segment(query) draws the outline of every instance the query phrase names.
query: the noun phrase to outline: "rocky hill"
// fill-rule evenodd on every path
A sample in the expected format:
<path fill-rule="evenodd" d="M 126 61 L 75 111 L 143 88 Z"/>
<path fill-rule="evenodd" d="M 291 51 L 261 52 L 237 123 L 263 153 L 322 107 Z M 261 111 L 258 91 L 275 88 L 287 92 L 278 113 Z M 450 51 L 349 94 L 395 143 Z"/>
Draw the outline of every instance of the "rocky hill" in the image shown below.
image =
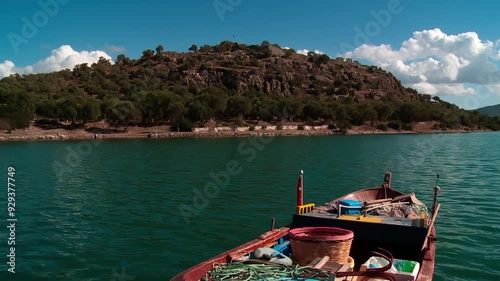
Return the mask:
<path fill-rule="evenodd" d="M 223 87 L 236 92 L 242 94 L 252 89 L 270 95 L 284 96 L 326 95 L 344 98 L 350 95 L 359 99 L 379 99 L 385 96 L 390 96 L 402 100 L 412 100 L 416 98 L 415 91 L 404 87 L 392 74 L 374 66 L 362 65 L 358 62 L 343 58 L 331 59 L 326 55 L 313 54 L 301 55 L 290 49 L 283 49 L 277 45 L 271 45 L 265 42 L 260 45 L 253 45 L 249 46 L 232 42 L 226 41 L 217 46 L 203 46 L 198 50 L 187 53 L 161 52 L 145 51 L 142 57 L 138 61 L 120 60 L 116 63 L 124 63 L 124 68 L 132 75 L 140 75 L 146 68 L 149 75 L 160 78 L 162 82 L 171 85 L 195 86 L 201 88 L 210 86 Z"/>

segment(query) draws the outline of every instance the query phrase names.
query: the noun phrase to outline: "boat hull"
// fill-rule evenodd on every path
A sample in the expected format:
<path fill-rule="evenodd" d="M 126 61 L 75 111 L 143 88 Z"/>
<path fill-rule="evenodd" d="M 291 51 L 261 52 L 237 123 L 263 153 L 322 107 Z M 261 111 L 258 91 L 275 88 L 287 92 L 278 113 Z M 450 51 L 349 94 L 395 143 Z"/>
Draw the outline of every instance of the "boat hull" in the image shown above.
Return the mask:
<path fill-rule="evenodd" d="M 222 253 L 212 258 L 190 268 L 173 277 L 170 281 L 197 281 L 204 277 L 212 268 L 214 263 L 226 263 L 231 262 L 231 259 L 239 257 L 243 253 L 252 252 L 258 248 L 267 246 L 277 240 L 287 235 L 290 229 L 289 227 L 282 227 L 264 233 L 256 239 L 250 241 L 244 244 Z"/>

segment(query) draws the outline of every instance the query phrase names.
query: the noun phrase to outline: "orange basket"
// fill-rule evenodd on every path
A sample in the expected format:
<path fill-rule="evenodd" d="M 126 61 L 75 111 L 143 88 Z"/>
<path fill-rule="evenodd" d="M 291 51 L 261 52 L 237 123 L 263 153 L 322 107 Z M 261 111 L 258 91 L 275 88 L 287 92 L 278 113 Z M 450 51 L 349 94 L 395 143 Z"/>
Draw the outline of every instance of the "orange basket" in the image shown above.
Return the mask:
<path fill-rule="evenodd" d="M 300 228 L 291 229 L 288 235 L 291 242 L 293 258 L 299 265 L 306 265 L 313 261 L 314 259 L 329 256 L 330 260 L 340 264 L 344 264 L 348 263 L 351 246 L 354 235 L 352 231 L 340 228 L 330 227 L 306 227 Z"/>

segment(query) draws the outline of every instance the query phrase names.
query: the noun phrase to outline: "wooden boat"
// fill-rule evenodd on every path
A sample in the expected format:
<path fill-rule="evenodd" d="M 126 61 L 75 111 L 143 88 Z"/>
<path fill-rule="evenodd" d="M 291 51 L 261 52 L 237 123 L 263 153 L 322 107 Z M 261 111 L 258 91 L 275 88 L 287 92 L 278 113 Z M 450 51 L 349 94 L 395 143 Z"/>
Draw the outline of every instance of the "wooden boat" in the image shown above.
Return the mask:
<path fill-rule="evenodd" d="M 290 224 L 284 227 L 274 229 L 274 219 L 270 230 L 256 239 L 230 250 L 190 268 L 172 278 L 171 281 L 218 280 L 224 279 L 213 274 L 217 267 L 218 272 L 223 266 L 239 266 L 245 264 L 257 264 L 264 267 L 273 266 L 272 262 L 250 259 L 258 249 L 271 248 L 282 255 L 294 258 L 292 241 L 290 231 L 309 228 L 333 228 L 351 231 L 354 235 L 349 251 L 349 263 L 339 263 L 332 261 L 332 256 L 314 255 L 319 253 L 311 253 L 311 261 L 307 264 L 300 264 L 300 268 L 307 270 L 302 277 L 270 278 L 244 276 L 245 280 L 414 280 L 421 281 L 432 280 L 434 271 L 436 243 L 436 233 L 434 225 L 440 206 L 437 202 L 439 188 L 436 183 L 434 190 L 434 203 L 430 212 L 413 194 L 404 194 L 391 187 L 392 173 L 386 173 L 383 184 L 379 187 L 364 189 L 342 196 L 323 206 L 316 206 L 312 204 L 302 204 L 302 183 L 303 175 L 301 170 L 297 188 L 297 209 Z M 419 266 L 414 268 L 413 274 L 395 271 L 393 264 L 397 261 L 411 261 Z M 368 260 L 378 259 L 384 257 L 388 264 L 376 268 L 367 264 Z M 299 268 L 295 259 L 292 266 L 274 265 L 293 269 Z M 361 202 L 360 206 L 349 206 L 345 202 Z M 234 276 L 224 276 L 230 280 L 241 280 Z"/>

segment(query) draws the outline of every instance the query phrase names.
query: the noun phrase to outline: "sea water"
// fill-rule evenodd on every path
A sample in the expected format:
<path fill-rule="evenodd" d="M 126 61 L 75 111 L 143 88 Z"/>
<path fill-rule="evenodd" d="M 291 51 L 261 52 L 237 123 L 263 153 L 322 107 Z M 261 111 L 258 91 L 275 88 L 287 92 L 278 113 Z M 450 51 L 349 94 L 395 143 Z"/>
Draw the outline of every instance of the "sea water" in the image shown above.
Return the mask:
<path fill-rule="evenodd" d="M 393 187 L 406 193 L 415 192 L 420 200 L 431 206 L 438 173 L 441 191 L 437 200 L 442 204 L 436 223 L 438 239 L 434 280 L 497 280 L 500 275 L 500 191 L 500 133 L 469 133 L 464 134 L 390 135 L 195 139 L 165 139 L 31 142 L 0 143 L 0 236 L 0 280 L 168 280 L 176 274 L 208 258 L 256 237 L 270 228 L 271 217 L 275 217 L 277 226 L 288 224 L 295 209 L 296 185 L 300 170 L 304 170 L 304 203 L 314 202 L 318 205 L 357 189 L 381 185 L 385 171 L 393 172 Z M 9 242 L 8 187 L 8 167 L 15 168 L 15 273 L 9 272 Z"/>

